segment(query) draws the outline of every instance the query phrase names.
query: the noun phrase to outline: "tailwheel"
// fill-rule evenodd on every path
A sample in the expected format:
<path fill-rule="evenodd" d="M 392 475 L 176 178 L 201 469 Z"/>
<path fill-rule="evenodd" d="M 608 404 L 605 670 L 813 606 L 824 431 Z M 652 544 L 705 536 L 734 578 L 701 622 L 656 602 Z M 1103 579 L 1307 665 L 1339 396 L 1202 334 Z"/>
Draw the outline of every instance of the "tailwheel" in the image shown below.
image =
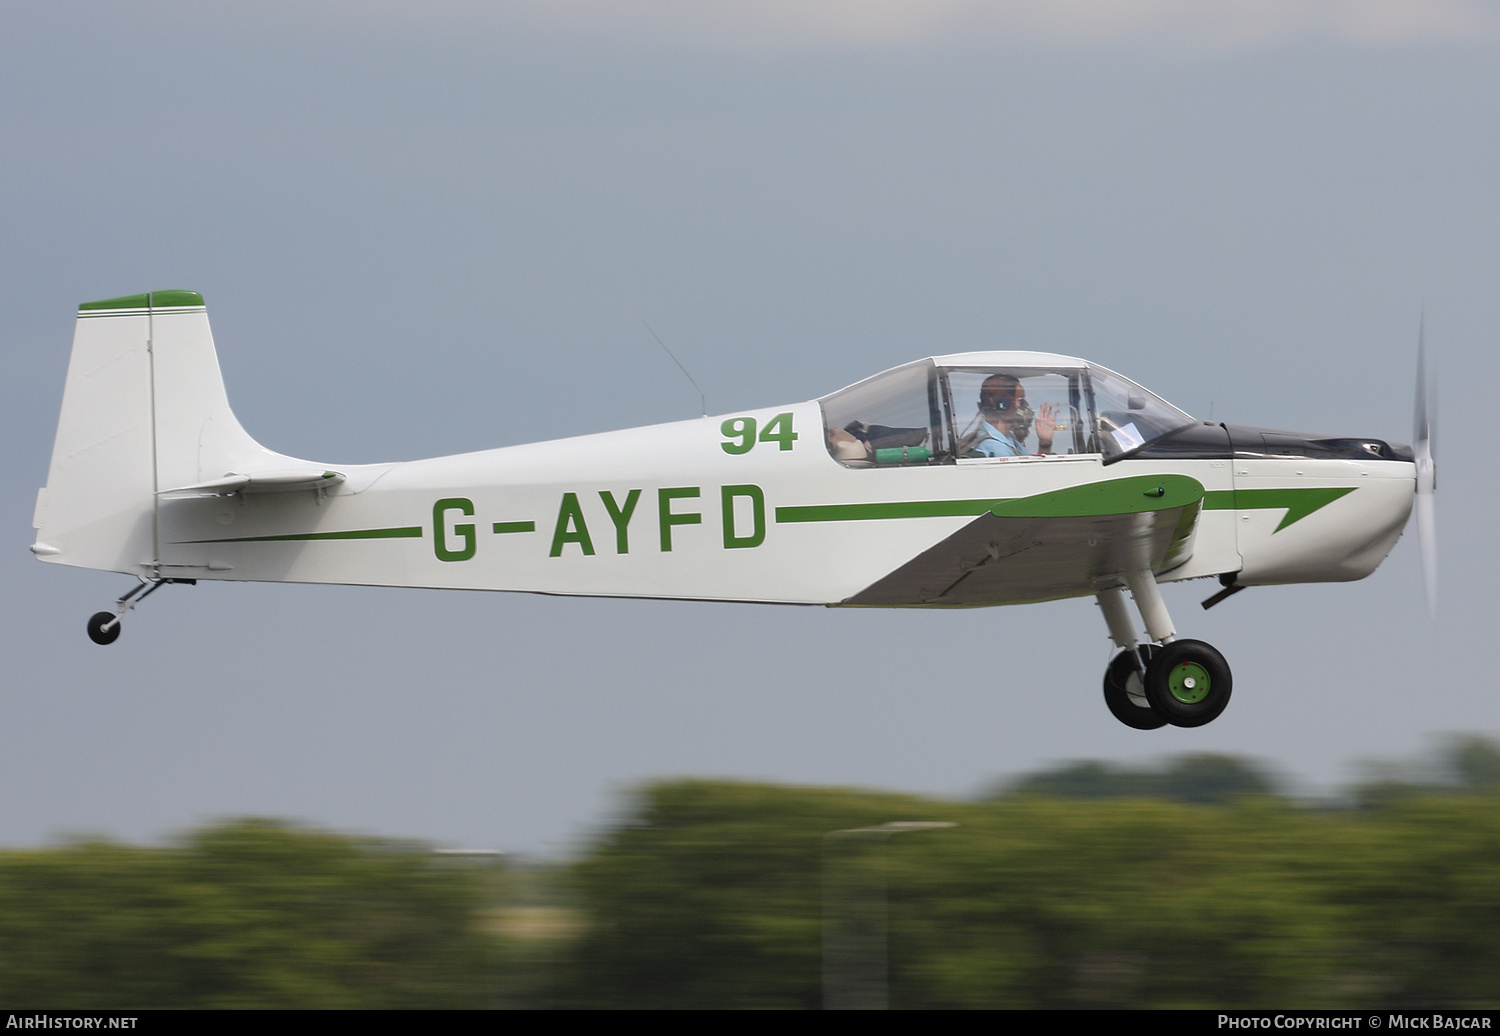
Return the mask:
<path fill-rule="evenodd" d="M 175 583 L 195 585 L 197 580 L 163 577 L 138 577 L 138 585 L 117 599 L 115 612 L 97 612 L 88 621 L 87 632 L 90 639 L 100 646 L 112 644 L 120 636 L 121 622 L 125 613 L 134 608 L 162 586 Z"/>
<path fill-rule="evenodd" d="M 101 611 L 94 614 L 87 623 L 87 629 L 88 635 L 93 642 L 102 646 L 112 644 L 119 636 L 121 632 L 121 622 L 115 612 Z"/>
<path fill-rule="evenodd" d="M 1127 649 L 1118 653 L 1108 666 L 1104 677 L 1103 686 L 1105 702 L 1113 716 L 1128 727 L 1141 730 L 1157 729 L 1167 724 L 1167 720 L 1152 709 L 1146 697 L 1134 650 Z M 1147 661 L 1159 650 L 1154 645 L 1144 645 L 1139 649 Z"/>
<path fill-rule="evenodd" d="M 1147 667 L 1144 683 L 1145 696 L 1154 711 L 1176 727 L 1195 727 L 1209 723 L 1222 713 L 1229 702 L 1232 686 L 1231 672 L 1223 656 L 1209 644 L 1194 640 L 1175 640 L 1158 649 Z"/>

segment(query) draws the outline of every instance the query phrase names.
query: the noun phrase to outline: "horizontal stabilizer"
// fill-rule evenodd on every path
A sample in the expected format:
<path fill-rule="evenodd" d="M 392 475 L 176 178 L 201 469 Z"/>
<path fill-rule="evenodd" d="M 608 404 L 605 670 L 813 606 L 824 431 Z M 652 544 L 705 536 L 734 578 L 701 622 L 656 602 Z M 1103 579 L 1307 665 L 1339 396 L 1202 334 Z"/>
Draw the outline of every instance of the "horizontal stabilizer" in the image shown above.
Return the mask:
<path fill-rule="evenodd" d="M 346 477 L 343 473 L 320 469 L 284 470 L 248 474 L 228 472 L 222 478 L 161 491 L 160 495 L 169 497 L 224 496 L 240 493 L 268 493 L 331 488 L 345 481 Z"/>

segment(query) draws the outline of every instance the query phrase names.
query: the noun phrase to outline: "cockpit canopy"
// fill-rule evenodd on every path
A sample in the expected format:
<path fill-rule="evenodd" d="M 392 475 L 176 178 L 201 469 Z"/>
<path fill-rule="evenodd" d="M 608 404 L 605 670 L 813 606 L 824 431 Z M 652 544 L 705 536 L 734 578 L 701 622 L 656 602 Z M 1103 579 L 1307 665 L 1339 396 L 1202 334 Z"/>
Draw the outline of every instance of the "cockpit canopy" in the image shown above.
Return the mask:
<path fill-rule="evenodd" d="M 1107 459 L 1121 456 L 1194 421 L 1192 417 L 1128 379 L 1095 364 L 1052 354 L 987 352 L 938 357 L 895 368 L 820 399 L 829 454 L 847 467 L 907 466 L 1032 457 L 1041 454 L 1098 454 Z"/>

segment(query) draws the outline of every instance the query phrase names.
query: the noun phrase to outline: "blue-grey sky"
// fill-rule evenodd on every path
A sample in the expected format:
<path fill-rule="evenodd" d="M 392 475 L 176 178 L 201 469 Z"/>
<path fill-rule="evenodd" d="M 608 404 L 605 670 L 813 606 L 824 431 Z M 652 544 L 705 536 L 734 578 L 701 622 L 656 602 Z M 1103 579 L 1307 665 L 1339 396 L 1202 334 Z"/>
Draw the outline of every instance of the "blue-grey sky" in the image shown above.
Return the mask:
<path fill-rule="evenodd" d="M 622 790 L 653 776 L 712 775 L 964 794 L 1057 760 L 1214 751 L 1260 756 L 1305 785 L 1333 785 L 1361 758 L 1415 753 L 1443 730 L 1500 734 L 1500 697 L 1488 668 L 1497 481 L 1488 475 L 1500 300 L 1500 7 L 1459 0 L 836 2 L 476 2 L 19 5 L 0 36 L 0 388 L 7 459 L 0 503 L 12 529 L 0 599 L 0 844 L 31 845 L 71 831 L 147 840 L 220 815 L 253 813 L 460 845 L 559 854 L 603 821 Z M 1442 369 L 1442 623 L 1428 629 L 1412 535 L 1372 578 L 1357 584 L 1253 589 L 1205 614 L 1206 582 L 1167 589 L 1179 631 L 1215 643 L 1235 667 L 1236 696 L 1222 719 L 1202 730 L 1129 731 L 1107 715 L 1098 686 L 1111 650 L 1092 600 L 957 613 L 881 612 L 243 584 L 164 588 L 106 650 L 87 642 L 82 623 L 131 584 L 123 577 L 41 566 L 26 551 L 35 490 L 44 480 L 78 302 L 161 287 L 205 294 L 232 403 L 246 428 L 272 449 L 331 464 L 406 459 L 695 416 L 698 396 L 641 325 L 647 320 L 691 370 L 716 412 L 808 399 L 920 355 L 980 348 L 1033 348 L 1085 356 L 1131 376 L 1198 417 L 1409 441 L 1418 314 Z"/>

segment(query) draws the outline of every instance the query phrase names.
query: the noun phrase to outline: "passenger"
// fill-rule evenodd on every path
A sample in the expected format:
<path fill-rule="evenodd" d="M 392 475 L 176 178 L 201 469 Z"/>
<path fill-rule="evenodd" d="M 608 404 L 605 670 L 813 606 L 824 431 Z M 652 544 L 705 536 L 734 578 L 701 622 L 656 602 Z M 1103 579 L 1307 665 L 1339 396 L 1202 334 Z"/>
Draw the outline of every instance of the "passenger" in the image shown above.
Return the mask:
<path fill-rule="evenodd" d="M 828 429 L 826 435 L 829 451 L 835 459 L 845 462 L 868 462 L 871 458 L 871 450 L 869 444 L 844 428 L 833 427 Z"/>
<path fill-rule="evenodd" d="M 966 448 L 961 452 L 964 457 L 994 457 L 1001 458 L 1026 456 L 1025 441 L 1029 436 L 1034 422 L 1040 455 L 1050 454 L 1056 425 L 1056 407 L 1050 403 L 1043 403 L 1040 413 L 1034 413 L 1026 399 L 1024 386 L 1013 375 L 997 374 L 986 378 L 981 387 L 978 408 L 977 426 L 966 438 Z"/>

